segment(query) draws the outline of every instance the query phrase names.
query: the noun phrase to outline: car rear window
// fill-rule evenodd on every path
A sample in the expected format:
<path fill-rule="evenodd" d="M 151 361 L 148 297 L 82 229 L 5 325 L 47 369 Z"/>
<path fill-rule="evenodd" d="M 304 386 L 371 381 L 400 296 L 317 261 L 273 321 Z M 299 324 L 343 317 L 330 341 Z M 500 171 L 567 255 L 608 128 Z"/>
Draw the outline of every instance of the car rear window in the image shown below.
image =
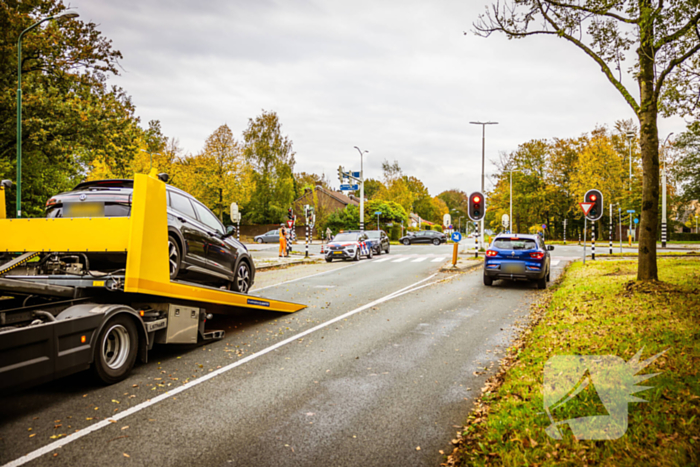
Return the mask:
<path fill-rule="evenodd" d="M 536 249 L 537 245 L 535 241 L 530 239 L 517 239 L 499 238 L 494 241 L 494 247 L 499 249 L 514 250 L 527 250 Z"/>
<path fill-rule="evenodd" d="M 188 198 L 172 191 L 170 194 L 170 199 L 171 207 L 176 210 L 188 216 L 193 219 L 197 219 L 194 210 Z"/>

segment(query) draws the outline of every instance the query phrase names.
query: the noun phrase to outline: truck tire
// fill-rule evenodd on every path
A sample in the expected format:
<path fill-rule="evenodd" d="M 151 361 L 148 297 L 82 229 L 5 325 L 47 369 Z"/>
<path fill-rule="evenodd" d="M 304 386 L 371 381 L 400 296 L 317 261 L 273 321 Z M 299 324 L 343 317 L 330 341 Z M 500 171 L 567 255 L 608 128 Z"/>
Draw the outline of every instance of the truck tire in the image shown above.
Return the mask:
<path fill-rule="evenodd" d="M 95 356 L 93 367 L 94 374 L 105 384 L 114 384 L 126 378 L 134 365 L 138 352 L 138 336 L 136 326 L 130 317 L 123 313 L 115 316 L 109 320 L 99 333 L 96 343 Z"/>

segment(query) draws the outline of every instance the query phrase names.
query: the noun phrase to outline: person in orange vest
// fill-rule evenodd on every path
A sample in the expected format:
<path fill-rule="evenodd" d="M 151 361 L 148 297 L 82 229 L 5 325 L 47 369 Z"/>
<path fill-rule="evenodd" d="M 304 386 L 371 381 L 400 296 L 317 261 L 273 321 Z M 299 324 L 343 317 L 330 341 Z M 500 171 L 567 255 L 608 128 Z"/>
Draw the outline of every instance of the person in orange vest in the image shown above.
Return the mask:
<path fill-rule="evenodd" d="M 279 257 L 287 257 L 287 251 L 286 230 L 284 224 L 280 224 L 280 228 L 278 232 L 279 236 Z"/>

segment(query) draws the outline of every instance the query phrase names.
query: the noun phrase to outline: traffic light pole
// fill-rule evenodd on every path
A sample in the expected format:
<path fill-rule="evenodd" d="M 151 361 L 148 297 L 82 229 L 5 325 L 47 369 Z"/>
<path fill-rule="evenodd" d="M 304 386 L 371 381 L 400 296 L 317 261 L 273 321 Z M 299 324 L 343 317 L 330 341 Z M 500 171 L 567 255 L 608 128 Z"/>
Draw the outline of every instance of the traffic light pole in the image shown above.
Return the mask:
<path fill-rule="evenodd" d="M 592 260 L 595 260 L 595 221 L 592 221 L 592 248 L 591 246 L 592 254 Z"/>
<path fill-rule="evenodd" d="M 612 233 L 613 227 L 613 217 L 612 208 L 613 204 L 611 202 L 609 205 L 609 212 L 610 210 L 609 219 L 609 254 L 612 255 L 613 253 Z"/>

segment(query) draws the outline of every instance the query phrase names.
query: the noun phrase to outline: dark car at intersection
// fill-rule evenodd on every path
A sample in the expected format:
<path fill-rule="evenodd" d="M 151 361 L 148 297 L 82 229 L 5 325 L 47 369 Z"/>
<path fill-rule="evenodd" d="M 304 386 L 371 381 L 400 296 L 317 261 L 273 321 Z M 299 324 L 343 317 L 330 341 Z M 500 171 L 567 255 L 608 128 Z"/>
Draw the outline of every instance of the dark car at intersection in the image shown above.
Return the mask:
<path fill-rule="evenodd" d="M 429 230 L 423 230 L 412 233 L 409 233 L 399 239 L 399 242 L 405 245 L 408 245 L 420 243 L 431 243 L 435 245 L 439 245 L 443 243 L 446 243 L 447 239 L 446 235 L 442 232 Z"/>
<path fill-rule="evenodd" d="M 389 254 L 390 250 L 390 241 L 388 236 L 385 231 L 381 230 L 365 230 L 364 232 L 368 238 L 368 242 L 372 249 L 374 254 L 379 255 L 383 253 Z M 353 230 L 348 233 L 360 233 L 360 230 Z"/>

